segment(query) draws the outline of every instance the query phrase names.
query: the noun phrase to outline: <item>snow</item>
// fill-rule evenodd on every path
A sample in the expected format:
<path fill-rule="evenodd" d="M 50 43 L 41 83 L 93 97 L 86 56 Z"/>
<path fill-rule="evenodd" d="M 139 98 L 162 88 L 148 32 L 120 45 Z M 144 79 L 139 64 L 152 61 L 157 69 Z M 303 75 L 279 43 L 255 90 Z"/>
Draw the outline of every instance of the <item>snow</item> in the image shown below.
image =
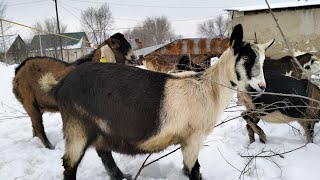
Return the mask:
<path fill-rule="evenodd" d="M 44 113 L 44 125 L 48 137 L 55 147 L 55 150 L 48 150 L 43 146 L 38 138 L 32 138 L 31 120 L 26 116 L 24 109 L 14 96 L 12 92 L 12 79 L 14 75 L 14 67 L 17 65 L 7 66 L 0 62 L 0 82 L 1 86 L 0 107 L 0 180 L 59 180 L 63 179 L 63 168 L 61 158 L 64 152 L 64 142 L 62 132 L 62 123 L 59 113 Z M 284 152 L 304 145 L 305 141 L 302 128 L 296 123 L 289 124 L 301 130 L 302 134 L 299 134 L 286 124 L 270 124 L 259 122 L 260 127 L 264 130 L 267 136 L 267 144 L 262 144 L 256 137 L 256 142 L 250 145 L 248 143 L 248 139 L 244 120 L 238 118 L 217 127 L 214 130 L 205 141 L 207 146 L 203 147 L 199 156 L 199 160 L 203 177 L 207 180 L 235 180 L 239 178 L 240 173 L 236 168 L 241 171 L 250 159 L 241 157 L 240 155 L 254 155 L 262 151 L 271 150 L 275 152 Z M 318 133 L 315 138 L 314 144 L 308 144 L 306 147 L 284 155 L 284 158 L 276 156 L 269 160 L 262 158 L 258 158 L 252 161 L 249 165 L 250 169 L 244 176 L 245 180 L 257 179 L 266 180 L 280 179 L 285 180 L 318 180 L 320 175 L 319 171 L 320 153 L 320 139 Z M 138 179 L 143 180 L 188 180 L 182 173 L 182 156 L 180 150 L 145 168 Z M 79 180 L 85 180 L 89 179 L 100 180 L 109 178 L 101 162 L 94 149 L 89 149 L 86 153 L 79 167 L 77 175 Z M 119 167 L 123 172 L 135 175 L 146 157 L 146 155 L 130 156 L 122 155 L 114 153 L 115 159 Z M 228 108 L 221 118 L 221 120 L 228 119 L 239 116 L 243 108 L 238 106 L 234 108 Z M 177 147 L 172 146 L 162 153 L 152 155 L 149 160 L 155 159 L 161 155 L 166 154 Z M 315 128 L 315 132 L 320 131 L 320 126 L 318 123 Z M 230 105 L 235 105 L 234 101 Z"/>
<path fill-rule="evenodd" d="M 312 0 L 304 1 L 306 0 L 301 0 L 299 1 L 284 2 L 276 3 L 270 3 L 271 10 L 272 9 L 290 8 L 298 7 L 309 6 L 320 5 L 320 4 L 319 0 Z M 259 4 L 257 5 L 246 6 L 236 7 L 232 7 L 225 10 L 227 11 L 249 11 L 264 10 L 268 9 L 268 8 L 267 4 Z"/>
<path fill-rule="evenodd" d="M 145 56 L 151 53 L 152 52 L 153 52 L 158 49 L 170 43 L 171 42 L 166 42 L 168 43 L 165 43 L 157 45 L 151 46 L 144 48 L 135 50 L 134 53 L 138 58 L 141 54 L 142 55 Z"/>

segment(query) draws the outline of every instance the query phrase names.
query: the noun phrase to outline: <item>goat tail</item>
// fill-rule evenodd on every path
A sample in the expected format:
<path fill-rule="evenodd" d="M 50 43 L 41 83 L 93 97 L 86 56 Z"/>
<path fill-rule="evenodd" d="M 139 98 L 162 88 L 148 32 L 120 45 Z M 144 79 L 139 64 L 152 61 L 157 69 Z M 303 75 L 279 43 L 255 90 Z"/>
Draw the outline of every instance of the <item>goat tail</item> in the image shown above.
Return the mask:
<path fill-rule="evenodd" d="M 50 72 L 45 74 L 39 79 L 38 83 L 40 87 L 40 89 L 46 93 L 49 93 L 53 88 L 54 87 L 60 82 L 56 80 L 54 76 L 51 72 Z"/>

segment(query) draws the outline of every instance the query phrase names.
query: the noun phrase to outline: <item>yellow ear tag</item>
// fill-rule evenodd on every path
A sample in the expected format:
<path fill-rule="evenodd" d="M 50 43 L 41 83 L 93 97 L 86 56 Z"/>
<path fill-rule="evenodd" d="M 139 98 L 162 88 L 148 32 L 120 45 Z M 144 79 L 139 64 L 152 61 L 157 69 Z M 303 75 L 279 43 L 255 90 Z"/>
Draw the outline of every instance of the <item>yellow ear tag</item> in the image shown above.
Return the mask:
<path fill-rule="evenodd" d="M 107 62 L 106 58 L 102 57 L 100 59 L 100 63 L 106 63 Z"/>
<path fill-rule="evenodd" d="M 228 43 L 228 47 L 233 48 L 234 44 L 235 44 L 235 40 L 233 40 L 231 45 L 230 47 L 230 42 Z"/>

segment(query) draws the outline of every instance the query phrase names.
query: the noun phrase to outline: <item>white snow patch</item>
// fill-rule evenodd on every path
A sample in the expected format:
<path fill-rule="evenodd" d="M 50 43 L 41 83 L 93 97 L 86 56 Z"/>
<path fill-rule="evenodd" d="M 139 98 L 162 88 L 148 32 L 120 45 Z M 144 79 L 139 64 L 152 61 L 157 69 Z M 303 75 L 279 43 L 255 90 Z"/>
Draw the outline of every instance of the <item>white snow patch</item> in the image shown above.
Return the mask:
<path fill-rule="evenodd" d="M 0 62 L 0 82 L 1 86 L 0 107 L 0 180 L 63 180 L 63 175 L 62 157 L 64 153 L 64 142 L 62 132 L 62 121 L 59 113 L 44 113 L 44 125 L 48 137 L 55 147 L 55 150 L 48 150 L 43 146 L 38 138 L 32 138 L 31 120 L 26 115 L 24 109 L 14 96 L 12 92 L 12 80 L 14 76 L 14 67 L 17 65 L 7 66 Z M 240 173 L 236 168 L 241 171 L 245 166 L 249 159 L 240 157 L 240 155 L 253 155 L 265 150 L 271 150 L 277 152 L 284 152 L 302 146 L 306 141 L 301 127 L 296 123 L 289 124 L 301 130 L 302 134 L 298 134 L 292 130 L 292 128 L 285 124 L 269 124 L 262 122 L 259 123 L 260 127 L 264 130 L 267 136 L 267 144 L 262 144 L 256 137 L 256 142 L 250 145 L 248 143 L 248 139 L 244 120 L 240 118 L 226 123 L 214 129 L 205 142 L 206 146 L 201 150 L 199 157 L 202 175 L 206 180 L 234 180 L 239 178 Z M 314 144 L 310 144 L 305 148 L 286 154 L 281 158 L 277 156 L 273 157 L 273 161 L 277 163 L 277 165 L 263 158 L 257 159 L 250 164 L 251 170 L 244 175 L 244 180 L 258 179 L 265 180 L 279 179 L 288 180 L 315 180 L 319 179 L 320 146 L 320 140 L 319 135 L 320 125 L 316 124 L 315 130 L 316 134 Z M 183 168 L 181 151 L 178 151 L 144 169 L 141 174 L 138 180 L 187 180 L 181 170 Z M 86 153 L 79 167 L 77 175 L 79 180 L 85 180 L 89 179 L 100 180 L 110 179 L 109 178 L 95 150 L 91 148 Z M 130 156 L 122 155 L 114 153 L 115 159 L 120 169 L 125 173 L 129 173 L 135 175 L 146 157 L 146 155 Z M 243 107 L 228 108 L 221 118 L 220 121 L 239 116 Z M 151 156 L 150 161 L 155 159 L 161 155 L 165 154 L 176 148 L 172 146 L 165 151 Z M 234 100 L 230 105 L 232 106 L 236 105 Z M 235 168 L 229 165 L 228 162 L 232 164 Z"/>

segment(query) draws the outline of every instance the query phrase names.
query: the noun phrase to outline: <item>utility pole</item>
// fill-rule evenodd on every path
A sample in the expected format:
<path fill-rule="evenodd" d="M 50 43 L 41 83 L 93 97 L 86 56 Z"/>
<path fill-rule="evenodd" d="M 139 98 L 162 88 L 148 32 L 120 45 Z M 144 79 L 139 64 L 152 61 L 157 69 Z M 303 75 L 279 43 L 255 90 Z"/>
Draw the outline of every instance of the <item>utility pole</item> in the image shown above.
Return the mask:
<path fill-rule="evenodd" d="M 3 47 L 4 57 L 4 61 L 6 64 L 7 66 L 8 64 L 8 63 L 6 55 L 5 41 L 4 36 L 3 26 L 3 22 L 1 19 L 1 29 L 2 35 Z"/>
<path fill-rule="evenodd" d="M 40 51 L 41 56 L 43 56 L 42 47 L 41 38 L 40 31 L 38 37 L 39 35 L 39 39 Z"/>
<path fill-rule="evenodd" d="M 55 2 L 56 15 L 57 21 L 57 26 L 59 35 L 61 35 L 59 21 L 58 13 L 57 4 L 57 0 L 54 0 Z M 59 36 L 60 46 L 61 56 L 62 61 L 63 59 L 63 54 L 62 45 L 62 41 L 61 36 Z"/>

